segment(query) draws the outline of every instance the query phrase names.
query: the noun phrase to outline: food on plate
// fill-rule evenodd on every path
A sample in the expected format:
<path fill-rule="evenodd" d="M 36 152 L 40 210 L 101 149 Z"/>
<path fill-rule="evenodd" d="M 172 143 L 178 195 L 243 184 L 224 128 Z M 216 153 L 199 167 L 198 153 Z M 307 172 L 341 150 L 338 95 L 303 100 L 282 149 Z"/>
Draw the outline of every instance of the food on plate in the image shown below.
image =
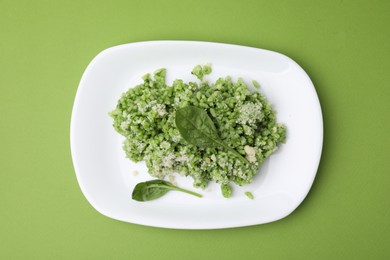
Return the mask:
<path fill-rule="evenodd" d="M 180 79 L 176 79 L 171 86 L 165 83 L 166 69 L 158 69 L 153 75 L 147 74 L 143 77 L 143 83 L 131 88 L 120 97 L 116 107 L 110 114 L 114 120 L 113 125 L 116 131 L 125 137 L 123 149 L 129 159 L 136 162 L 145 161 L 150 175 L 159 179 L 163 179 L 176 172 L 193 178 L 195 187 L 206 188 L 209 182 L 214 181 L 221 185 L 221 191 L 224 197 L 230 197 L 232 193 L 231 183 L 242 185 L 251 183 L 254 177 L 259 171 L 259 165 L 277 149 L 279 144 L 286 141 L 286 127 L 276 121 L 275 112 L 264 96 L 258 91 L 251 91 L 242 78 L 234 82 L 230 77 L 221 77 L 211 84 L 204 80 L 204 76 L 210 74 L 212 70 L 210 65 L 203 66 L 197 65 L 191 72 L 198 78 L 197 82 L 185 82 Z M 256 89 L 261 86 L 254 80 Z"/>

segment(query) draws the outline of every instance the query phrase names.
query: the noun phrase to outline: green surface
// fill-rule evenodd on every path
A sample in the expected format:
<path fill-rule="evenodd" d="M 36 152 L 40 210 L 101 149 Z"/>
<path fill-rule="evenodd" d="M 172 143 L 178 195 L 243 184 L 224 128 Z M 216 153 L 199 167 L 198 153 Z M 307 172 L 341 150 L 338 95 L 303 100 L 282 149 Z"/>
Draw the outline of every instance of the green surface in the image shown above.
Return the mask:
<path fill-rule="evenodd" d="M 10 1 L 0 0 L 0 108 L 2 112 L 0 134 L 1 181 L 0 194 L 0 259 L 390 259 L 390 193 L 389 150 L 390 46 L 390 1 L 245 1 L 155 1 Z M 74 96 L 83 71 L 94 56 L 105 48 L 124 43 L 159 39 L 175 39 L 225 42 L 271 49 L 285 54 L 296 60 L 310 75 L 319 94 L 324 116 L 325 136 L 322 160 L 314 186 L 304 203 L 290 216 L 274 223 L 243 228 L 208 231 L 191 231 L 159 229 L 119 222 L 102 216 L 92 208 L 81 193 L 74 174 L 69 147 L 69 124 Z"/>

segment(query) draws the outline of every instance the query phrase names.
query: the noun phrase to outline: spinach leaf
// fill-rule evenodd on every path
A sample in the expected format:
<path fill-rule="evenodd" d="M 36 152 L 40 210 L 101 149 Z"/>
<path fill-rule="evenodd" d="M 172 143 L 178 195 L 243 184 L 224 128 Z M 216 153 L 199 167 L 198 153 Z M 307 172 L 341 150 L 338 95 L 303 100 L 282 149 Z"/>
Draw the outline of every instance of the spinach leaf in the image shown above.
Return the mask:
<path fill-rule="evenodd" d="M 193 195 L 198 197 L 202 197 L 203 196 L 199 194 L 191 191 L 180 188 L 174 185 L 169 182 L 162 180 L 150 180 L 152 181 L 142 182 L 137 184 L 134 189 L 132 193 L 132 199 L 136 200 L 137 201 L 148 201 L 157 199 L 163 196 L 168 192 L 171 190 L 174 190 L 179 191 Z"/>
<path fill-rule="evenodd" d="M 235 155 L 239 160 L 245 164 L 249 162 L 240 154 L 225 143 L 219 138 L 217 130 L 213 122 L 206 112 L 202 109 L 198 108 L 194 106 L 187 106 L 176 111 L 175 119 L 175 123 L 183 139 L 189 143 L 196 146 L 205 148 L 210 147 L 216 147 L 221 146 Z"/>

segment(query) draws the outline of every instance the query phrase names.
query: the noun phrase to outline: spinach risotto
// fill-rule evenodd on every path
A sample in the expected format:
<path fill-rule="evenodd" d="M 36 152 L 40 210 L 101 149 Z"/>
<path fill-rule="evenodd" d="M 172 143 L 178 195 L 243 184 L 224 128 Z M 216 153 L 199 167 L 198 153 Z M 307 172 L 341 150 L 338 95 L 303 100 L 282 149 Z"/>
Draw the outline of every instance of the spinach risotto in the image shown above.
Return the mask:
<path fill-rule="evenodd" d="M 196 65 L 192 72 L 199 80 L 192 82 L 186 83 L 179 79 L 175 80 L 171 86 L 165 83 L 166 69 L 160 69 L 154 72 L 152 77 L 149 73 L 143 77 L 143 83 L 130 89 L 121 96 L 115 109 L 110 114 L 114 120 L 113 125 L 116 131 L 125 137 L 123 149 L 129 159 L 136 162 L 145 161 L 150 175 L 163 180 L 168 175 L 175 172 L 193 178 L 195 187 L 205 188 L 211 180 L 220 184 L 222 193 L 226 197 L 231 196 L 231 188 L 229 183 L 235 183 L 241 186 L 252 182 L 253 177 L 258 173 L 260 164 L 278 148 L 278 144 L 285 141 L 286 135 L 286 127 L 276 122 L 274 111 L 263 95 L 256 91 L 251 91 L 241 78 L 234 83 L 230 77 L 220 78 L 215 83 L 209 83 L 202 78 L 211 72 L 211 67 Z M 259 87 L 258 82 L 254 82 L 255 87 Z"/>

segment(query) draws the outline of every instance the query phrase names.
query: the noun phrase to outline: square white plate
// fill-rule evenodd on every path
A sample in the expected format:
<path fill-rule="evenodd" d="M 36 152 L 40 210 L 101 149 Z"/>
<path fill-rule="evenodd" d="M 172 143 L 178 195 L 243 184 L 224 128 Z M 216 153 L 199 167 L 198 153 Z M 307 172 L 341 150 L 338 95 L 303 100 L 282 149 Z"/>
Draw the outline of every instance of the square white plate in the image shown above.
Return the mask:
<path fill-rule="evenodd" d="M 71 151 L 78 182 L 86 198 L 97 211 L 111 218 L 138 224 L 167 228 L 190 229 L 213 229 L 246 226 L 276 221 L 290 214 L 305 198 L 314 180 L 321 155 L 323 136 L 323 126 L 321 109 L 315 89 L 308 76 L 298 64 L 282 54 L 262 49 L 218 43 L 182 41 L 152 41 L 127 44 L 106 49 L 94 58 L 83 75 L 75 99 L 71 122 Z M 252 80 L 257 80 L 262 87 L 260 91 L 264 94 L 277 112 L 277 121 L 287 125 L 287 142 L 263 164 L 253 183 L 242 187 L 234 186 L 233 198 L 223 199 L 217 184 L 213 183 L 205 191 L 192 188 L 192 178 L 176 176 L 178 186 L 196 191 L 204 195 L 201 199 L 178 192 L 170 192 L 165 196 L 157 200 L 148 202 L 138 202 L 131 199 L 132 188 L 139 182 L 151 179 L 144 163 L 133 163 L 127 159 L 121 147 L 124 138 L 114 131 L 108 112 L 114 109 L 121 94 L 131 87 L 142 82 L 141 76 L 162 67 L 167 68 L 167 83 L 171 84 L 174 79 L 180 78 L 187 82 L 197 80 L 190 72 L 195 65 L 211 63 L 213 71 L 207 78 L 211 83 L 219 77 L 230 76 L 235 80 L 241 76 L 250 86 Z M 251 191 L 255 197 L 252 201 L 244 195 L 244 191 Z M 140 173 L 136 176 L 132 175 L 135 169 Z"/>

